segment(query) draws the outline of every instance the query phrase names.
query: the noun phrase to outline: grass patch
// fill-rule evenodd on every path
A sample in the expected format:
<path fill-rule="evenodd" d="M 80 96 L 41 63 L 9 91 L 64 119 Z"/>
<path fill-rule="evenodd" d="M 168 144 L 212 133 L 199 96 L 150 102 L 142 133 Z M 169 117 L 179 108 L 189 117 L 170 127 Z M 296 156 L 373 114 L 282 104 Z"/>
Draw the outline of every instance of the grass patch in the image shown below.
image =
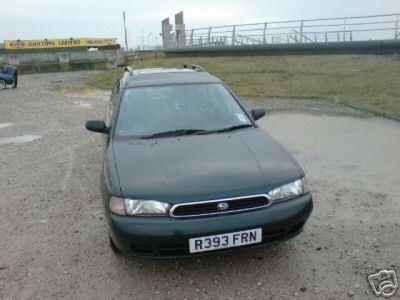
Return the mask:
<path fill-rule="evenodd" d="M 147 56 L 137 62 L 135 68 L 166 67 L 180 67 L 185 63 L 192 63 L 201 65 L 210 72 L 223 80 L 240 96 L 280 97 L 295 98 L 322 98 L 349 103 L 388 116 L 400 117 L 400 57 L 396 55 L 290 55 L 286 56 L 247 56 L 195 57 L 171 57 L 171 58 Z M 122 69 L 116 69 L 93 76 L 87 80 L 88 84 L 101 89 L 111 89 L 116 79 L 121 75 Z"/>

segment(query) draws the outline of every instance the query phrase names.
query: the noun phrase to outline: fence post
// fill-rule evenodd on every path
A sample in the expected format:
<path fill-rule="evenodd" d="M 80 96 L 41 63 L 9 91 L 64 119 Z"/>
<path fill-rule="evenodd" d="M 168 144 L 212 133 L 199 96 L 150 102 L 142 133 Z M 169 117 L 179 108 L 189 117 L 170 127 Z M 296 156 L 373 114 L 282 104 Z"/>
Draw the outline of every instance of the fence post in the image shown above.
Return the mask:
<path fill-rule="evenodd" d="M 234 45 L 235 45 L 235 29 L 236 25 L 233 25 L 232 32 L 232 40 L 231 44 Z"/>
<path fill-rule="evenodd" d="M 267 27 L 267 23 L 266 21 L 264 25 L 263 36 L 263 44 L 266 44 L 267 43 L 266 34 Z"/>
<path fill-rule="evenodd" d="M 347 41 L 346 40 L 346 31 L 347 17 L 344 18 L 343 31 L 343 42 Z"/>
<path fill-rule="evenodd" d="M 194 31 L 192 28 L 190 35 L 190 46 L 193 46 L 193 37 Z"/>
<path fill-rule="evenodd" d="M 397 13 L 396 17 L 396 21 L 395 32 L 395 39 L 398 39 L 399 33 L 398 34 L 399 28 L 399 16 Z"/>
<path fill-rule="evenodd" d="M 300 43 L 303 43 L 303 28 L 304 20 L 301 20 L 300 27 Z"/>
<path fill-rule="evenodd" d="M 326 31 L 325 34 L 325 42 L 328 42 L 328 37 Z"/>
<path fill-rule="evenodd" d="M 211 26 L 208 30 L 207 40 L 207 44 L 210 44 L 210 38 L 211 30 Z"/>

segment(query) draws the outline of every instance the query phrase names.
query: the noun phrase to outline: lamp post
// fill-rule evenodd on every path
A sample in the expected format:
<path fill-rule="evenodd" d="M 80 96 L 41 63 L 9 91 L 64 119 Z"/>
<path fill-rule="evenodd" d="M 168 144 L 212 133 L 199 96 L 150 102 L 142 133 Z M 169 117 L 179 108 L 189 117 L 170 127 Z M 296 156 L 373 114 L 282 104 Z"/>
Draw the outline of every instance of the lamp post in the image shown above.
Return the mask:
<path fill-rule="evenodd" d="M 128 50 L 128 40 L 127 35 L 126 24 L 126 20 L 125 11 L 123 11 L 123 19 L 124 27 L 125 43 L 125 48 L 127 52 Z"/>

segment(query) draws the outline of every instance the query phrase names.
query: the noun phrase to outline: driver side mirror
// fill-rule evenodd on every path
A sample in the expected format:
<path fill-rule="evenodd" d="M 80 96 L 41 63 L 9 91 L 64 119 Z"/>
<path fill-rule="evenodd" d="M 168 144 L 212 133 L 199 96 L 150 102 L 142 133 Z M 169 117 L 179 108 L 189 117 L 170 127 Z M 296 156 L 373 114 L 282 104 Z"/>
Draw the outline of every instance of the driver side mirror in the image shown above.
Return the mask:
<path fill-rule="evenodd" d="M 259 107 L 251 109 L 251 113 L 252 117 L 254 120 L 255 121 L 256 121 L 265 116 L 266 112 L 264 108 Z"/>
<path fill-rule="evenodd" d="M 96 132 L 101 133 L 108 133 L 108 129 L 104 122 L 100 120 L 90 120 L 86 122 L 85 127 L 88 131 Z"/>

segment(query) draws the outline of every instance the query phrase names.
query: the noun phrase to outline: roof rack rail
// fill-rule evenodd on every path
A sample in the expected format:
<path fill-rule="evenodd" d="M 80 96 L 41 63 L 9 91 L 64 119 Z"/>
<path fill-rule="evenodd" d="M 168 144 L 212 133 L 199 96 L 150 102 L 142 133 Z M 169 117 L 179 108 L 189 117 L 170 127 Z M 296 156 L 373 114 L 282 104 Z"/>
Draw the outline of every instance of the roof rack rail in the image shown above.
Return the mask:
<path fill-rule="evenodd" d="M 183 68 L 187 69 L 191 69 L 198 72 L 206 72 L 206 71 L 202 66 L 193 64 L 185 64 L 184 63 Z"/>
<path fill-rule="evenodd" d="M 124 72 L 128 72 L 130 76 L 133 74 L 133 68 L 132 68 L 128 66 L 126 68 L 125 66 Z"/>

